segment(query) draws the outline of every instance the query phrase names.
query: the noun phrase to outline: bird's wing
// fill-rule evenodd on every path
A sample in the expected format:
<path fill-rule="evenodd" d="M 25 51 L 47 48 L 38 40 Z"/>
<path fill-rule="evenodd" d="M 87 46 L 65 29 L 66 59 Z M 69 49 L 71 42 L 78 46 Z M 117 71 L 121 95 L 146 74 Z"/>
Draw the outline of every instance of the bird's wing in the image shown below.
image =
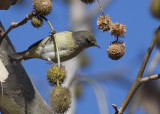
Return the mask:
<path fill-rule="evenodd" d="M 43 46 L 41 47 L 45 46 L 49 41 L 49 43 L 52 42 L 52 36 L 49 36 L 45 38 L 40 42 L 39 46 Z"/>
<path fill-rule="evenodd" d="M 29 47 L 28 50 L 36 46 L 37 45 L 42 45 L 42 46 L 46 44 L 46 42 L 50 39 L 50 35 L 49 37 L 47 37 L 36 42 Z"/>
<path fill-rule="evenodd" d="M 28 49 L 28 50 L 34 47 L 40 43 L 43 39 L 40 40 L 31 45 Z"/>

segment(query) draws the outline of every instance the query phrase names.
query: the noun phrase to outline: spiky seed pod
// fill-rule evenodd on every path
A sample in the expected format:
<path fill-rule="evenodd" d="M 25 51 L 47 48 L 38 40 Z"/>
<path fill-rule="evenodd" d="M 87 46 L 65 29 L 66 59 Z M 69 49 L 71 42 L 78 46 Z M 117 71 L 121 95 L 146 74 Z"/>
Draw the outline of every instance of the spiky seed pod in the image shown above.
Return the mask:
<path fill-rule="evenodd" d="M 87 4 L 91 4 L 95 2 L 95 0 L 80 0 L 84 3 Z"/>
<path fill-rule="evenodd" d="M 59 69 L 58 65 L 53 65 L 55 66 L 50 67 L 47 73 L 47 77 L 48 81 L 50 84 L 50 85 L 54 86 L 57 85 L 57 79 L 59 82 L 59 84 L 62 84 L 64 81 L 66 77 L 66 72 L 63 66 L 59 66 L 61 67 Z"/>
<path fill-rule="evenodd" d="M 150 10 L 153 16 L 160 19 L 160 0 L 152 0 L 151 4 L 150 5 Z"/>
<path fill-rule="evenodd" d="M 112 35 L 114 35 L 116 37 L 124 37 L 124 35 L 126 32 L 126 26 L 119 23 L 114 23 L 116 24 L 112 24 L 111 27 L 110 31 Z"/>
<path fill-rule="evenodd" d="M 118 60 L 119 59 L 124 55 L 125 51 L 125 46 L 124 42 L 122 43 L 118 41 L 115 41 L 110 44 L 110 45 L 107 49 L 107 51 L 108 57 L 112 59 L 113 60 Z"/>
<path fill-rule="evenodd" d="M 41 27 L 43 23 L 43 20 L 39 17 L 32 17 L 31 22 L 32 25 L 37 28 Z"/>
<path fill-rule="evenodd" d="M 52 1 L 50 0 L 33 0 L 33 9 L 35 10 L 36 14 L 36 15 L 41 16 L 45 16 L 49 14 L 51 12 L 52 8 Z"/>
<path fill-rule="evenodd" d="M 55 112 L 56 113 L 62 113 L 66 112 L 69 108 L 71 103 L 71 93 L 70 92 L 67 88 L 57 87 L 53 89 L 50 94 L 50 104 L 51 106 Z"/>
<path fill-rule="evenodd" d="M 103 31 L 107 31 L 110 30 L 110 29 L 112 22 L 110 18 L 111 17 L 105 16 L 99 16 L 98 20 L 97 21 L 97 25 L 99 29 Z"/>

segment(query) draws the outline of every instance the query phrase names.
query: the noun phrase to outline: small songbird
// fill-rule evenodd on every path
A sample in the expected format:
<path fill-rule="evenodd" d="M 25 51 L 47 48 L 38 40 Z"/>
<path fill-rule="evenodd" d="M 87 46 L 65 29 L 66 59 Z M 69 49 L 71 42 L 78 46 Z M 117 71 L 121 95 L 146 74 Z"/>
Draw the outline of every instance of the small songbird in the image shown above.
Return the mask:
<path fill-rule="evenodd" d="M 55 34 L 51 36 L 51 35 L 35 43 L 28 48 L 28 50 L 11 54 L 10 57 L 12 59 L 20 62 L 26 60 L 30 59 L 35 58 L 43 59 L 49 61 L 53 63 L 57 63 L 56 51 L 54 39 L 52 38 L 55 38 L 58 46 L 59 55 L 61 63 L 62 62 L 66 61 L 70 59 L 71 59 L 81 52 L 83 50 L 87 48 L 92 46 L 96 46 L 99 47 L 97 44 L 95 36 L 90 32 L 86 31 L 80 31 L 74 32 L 67 31 L 63 32 L 60 32 Z"/>

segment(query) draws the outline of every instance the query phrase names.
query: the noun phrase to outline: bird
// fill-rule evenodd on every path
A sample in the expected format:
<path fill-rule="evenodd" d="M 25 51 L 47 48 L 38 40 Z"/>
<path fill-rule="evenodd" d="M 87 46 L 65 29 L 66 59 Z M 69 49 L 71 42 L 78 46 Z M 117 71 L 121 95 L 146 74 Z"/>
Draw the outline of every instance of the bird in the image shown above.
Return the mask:
<path fill-rule="evenodd" d="M 16 52 L 11 54 L 10 57 L 12 60 L 20 62 L 30 59 L 35 58 L 46 60 L 52 63 L 57 63 L 56 49 L 54 40 L 53 37 L 56 40 L 59 54 L 60 60 L 62 62 L 66 61 L 71 59 L 77 55 L 82 51 L 85 49 L 94 46 L 101 48 L 100 47 L 97 43 L 96 38 L 94 34 L 88 31 L 73 31 L 75 32 L 67 31 L 63 31 L 65 32 L 61 32 L 50 35 L 39 41 L 31 45 L 27 50 L 20 52 Z"/>

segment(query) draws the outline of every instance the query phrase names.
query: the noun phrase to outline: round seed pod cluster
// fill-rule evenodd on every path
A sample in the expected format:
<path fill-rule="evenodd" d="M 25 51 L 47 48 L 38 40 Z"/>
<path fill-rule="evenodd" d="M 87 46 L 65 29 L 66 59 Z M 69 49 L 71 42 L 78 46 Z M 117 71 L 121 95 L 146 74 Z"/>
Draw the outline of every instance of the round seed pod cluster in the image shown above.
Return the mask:
<path fill-rule="evenodd" d="M 125 46 L 124 43 L 119 42 L 118 39 L 120 37 L 124 37 L 124 35 L 126 32 L 126 26 L 119 23 L 112 23 L 112 22 L 110 18 L 111 17 L 105 16 L 99 16 L 97 23 L 98 28 L 103 31 L 105 31 L 105 32 L 110 30 L 111 35 L 114 35 L 116 37 L 116 41 L 112 42 L 108 48 L 107 51 L 108 57 L 112 59 L 113 60 L 117 60 L 121 58 L 124 54 L 125 50 Z"/>
<path fill-rule="evenodd" d="M 62 113 L 66 112 L 69 108 L 71 103 L 71 95 L 70 91 L 66 88 L 61 87 L 57 87 L 53 89 L 50 94 L 50 104 L 53 109 L 54 112 L 57 113 Z"/>
<path fill-rule="evenodd" d="M 125 50 L 125 48 L 124 44 L 120 43 L 118 38 L 120 37 L 124 37 L 124 35 L 126 32 L 126 26 L 119 23 L 112 23 L 111 18 L 109 16 L 105 16 L 102 6 L 100 2 L 101 1 L 97 1 L 101 10 L 101 11 L 103 15 L 104 16 L 99 16 L 98 20 L 97 21 L 97 25 L 100 30 L 104 32 L 110 31 L 111 35 L 115 36 L 116 37 L 116 41 L 112 42 L 110 46 L 108 47 L 107 52 L 108 56 L 113 60 L 117 60 L 121 58 L 124 54 Z M 96 0 L 81 0 L 82 2 L 87 4 L 92 3 Z M 156 6 L 157 5 L 159 8 L 160 3 L 158 6 L 157 4 L 159 3 L 157 2 Z M 155 1 L 160 1 L 160 0 L 153 0 Z M 156 10 L 157 12 L 157 9 Z M 160 11 L 159 12 L 160 14 Z"/>
<path fill-rule="evenodd" d="M 110 30 L 111 35 L 113 35 L 118 38 L 119 37 L 124 37 L 124 35 L 126 32 L 126 26 L 119 23 L 112 23 L 111 18 L 108 16 L 99 16 L 98 21 L 97 19 L 97 24 L 98 28 L 102 31 L 106 31 L 105 32 L 109 30 Z"/>
<path fill-rule="evenodd" d="M 152 0 L 151 4 L 150 5 L 150 10 L 153 16 L 160 19 L 160 0 Z"/>
<path fill-rule="evenodd" d="M 91 4 L 95 2 L 95 0 L 80 0 L 84 3 L 87 4 Z"/>
<path fill-rule="evenodd" d="M 31 22 L 32 25 L 36 28 L 38 28 L 42 26 L 43 22 L 43 20 L 39 17 L 32 17 Z"/>
<path fill-rule="evenodd" d="M 110 28 L 111 35 L 114 35 L 116 37 L 124 37 L 124 35 L 126 32 L 126 26 L 119 23 L 116 23 L 111 25 L 111 30 Z"/>
<path fill-rule="evenodd" d="M 107 31 L 110 30 L 110 29 L 112 22 L 110 18 L 111 17 L 105 16 L 99 16 L 98 20 L 97 21 L 97 25 L 99 29 L 103 31 Z"/>
<path fill-rule="evenodd" d="M 69 108 L 71 103 L 71 94 L 69 90 L 69 89 L 62 87 L 61 85 L 64 81 L 66 77 L 66 72 L 63 66 L 53 65 L 55 66 L 50 67 L 48 71 L 47 72 L 47 76 L 48 82 L 49 82 L 51 86 L 55 86 L 55 88 L 51 91 L 50 96 L 50 104 L 52 108 L 55 113 L 62 113 L 66 112 Z"/>
<path fill-rule="evenodd" d="M 53 65 L 55 66 L 50 67 L 47 73 L 47 77 L 48 81 L 50 84 L 50 85 L 54 86 L 57 85 L 57 80 L 59 84 L 62 84 L 64 81 L 66 77 L 66 72 L 63 66 L 59 66 L 61 67 L 59 69 L 58 65 Z"/>
<path fill-rule="evenodd" d="M 45 16 L 49 14 L 51 12 L 52 8 L 52 0 L 33 0 L 33 8 L 36 14 L 36 15 L 41 16 Z"/>
<path fill-rule="evenodd" d="M 118 41 L 115 41 L 110 44 L 110 45 L 107 49 L 107 51 L 108 57 L 112 59 L 113 60 L 118 60 L 124 55 L 125 51 L 125 44 Z"/>

